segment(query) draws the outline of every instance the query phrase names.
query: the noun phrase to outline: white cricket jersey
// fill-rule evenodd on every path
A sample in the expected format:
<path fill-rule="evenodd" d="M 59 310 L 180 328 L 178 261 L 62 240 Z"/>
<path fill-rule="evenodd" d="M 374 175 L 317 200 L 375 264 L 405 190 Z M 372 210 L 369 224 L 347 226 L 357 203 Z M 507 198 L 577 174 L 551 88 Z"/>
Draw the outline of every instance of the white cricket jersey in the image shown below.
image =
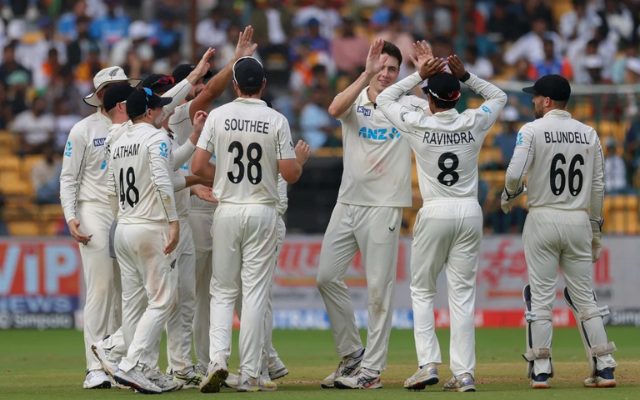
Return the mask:
<path fill-rule="evenodd" d="M 473 75 L 465 82 L 470 89 L 482 96 L 485 100 L 478 109 L 468 109 L 461 113 L 454 109 L 436 113 L 430 116 L 412 110 L 397 102 L 398 98 L 418 85 L 422 80 L 417 72 L 382 92 L 378 97 L 378 106 L 404 135 L 416 155 L 419 184 L 423 201 L 439 198 L 477 198 L 478 173 L 477 160 L 484 138 L 506 104 L 507 95 L 496 86 Z"/>
<path fill-rule="evenodd" d="M 247 98 L 239 98 L 215 109 L 208 116 L 197 146 L 216 156 L 216 169 L 213 192 L 219 203 L 250 204 L 271 204 L 275 206 L 279 198 L 277 184 L 278 160 L 295 158 L 294 148 L 288 123 L 284 116 L 268 106 L 263 100 Z"/>
<path fill-rule="evenodd" d="M 193 101 L 189 101 L 176 107 L 174 112 L 169 119 L 169 128 L 175 136 L 176 140 L 180 145 L 186 142 L 193 131 L 193 124 L 190 117 L 190 107 Z M 190 196 L 190 209 L 196 209 L 202 211 L 215 209 L 215 204 L 201 199 L 196 196 Z M 189 160 L 186 165 L 187 170 L 191 175 L 191 160 Z"/>
<path fill-rule="evenodd" d="M 171 147 L 170 138 L 162 131 L 147 123 L 138 123 L 133 125 L 125 132 L 110 146 L 111 158 L 109 165 L 110 173 L 113 174 L 114 188 L 119 204 L 118 223 L 170 222 L 179 219 L 175 207 L 173 184 L 170 177 L 173 173 L 171 162 Z"/>
<path fill-rule="evenodd" d="M 409 146 L 397 128 L 367 96 L 368 86 L 359 95 L 353 105 L 338 118 L 342 124 L 343 148 L 343 173 L 337 201 L 342 203 L 366 206 L 410 207 L 412 203 L 411 186 L 411 159 Z M 405 106 L 421 113 L 428 109 L 428 101 L 415 96 L 404 96 L 399 101 Z"/>
<path fill-rule="evenodd" d="M 590 213 L 591 218 L 599 221 L 604 193 L 604 164 L 601 146 L 597 133 L 593 128 L 572 118 L 570 113 L 556 109 L 548 112 L 541 118 L 526 124 L 521 128 L 517 136 L 515 150 L 507 171 L 505 185 L 508 193 L 515 193 L 527 177 L 527 198 L 529 207 L 549 207 L 566 210 L 575 210 L 582 209 Z"/>
<path fill-rule="evenodd" d="M 182 184 L 182 189 L 176 190 L 178 188 L 174 183 L 174 193 L 176 208 L 179 217 L 183 219 L 188 217 L 190 206 L 190 188 L 186 188 Z M 185 177 L 189 175 L 189 161 L 178 164 L 182 160 L 178 160 L 174 158 L 175 153 L 180 147 L 177 141 L 171 138 L 172 156 L 171 164 L 173 167 L 172 175 L 176 178 L 184 180 Z M 189 159 L 191 159 L 190 155 Z"/>
<path fill-rule="evenodd" d="M 107 163 L 105 157 L 105 143 L 111 120 L 101 112 L 101 107 L 96 112 L 75 124 L 71 130 L 64 150 L 60 180 L 60 197 L 66 221 L 77 218 L 77 203 L 85 201 L 90 201 L 104 203 L 107 207 L 109 204 L 107 188 L 105 184 L 107 180 Z"/>

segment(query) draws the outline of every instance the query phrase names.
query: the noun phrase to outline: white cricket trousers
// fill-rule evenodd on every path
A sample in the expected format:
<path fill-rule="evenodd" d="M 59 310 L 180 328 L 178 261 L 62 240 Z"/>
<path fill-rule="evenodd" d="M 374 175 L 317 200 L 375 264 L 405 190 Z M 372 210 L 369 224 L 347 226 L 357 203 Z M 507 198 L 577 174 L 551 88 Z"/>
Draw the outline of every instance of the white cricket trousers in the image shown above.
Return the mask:
<path fill-rule="evenodd" d="M 531 322 L 532 348 L 552 348 L 552 323 L 551 316 L 553 303 L 556 297 L 557 269 L 560 265 L 572 301 L 580 313 L 594 315 L 599 314 L 598 307 L 593 295 L 592 286 L 592 276 L 593 270 L 591 240 L 592 242 L 592 232 L 588 214 L 583 210 L 569 211 L 541 207 L 530 209 L 525 222 L 523 233 L 524 249 L 531 291 L 531 306 L 533 314 L 549 316 Z M 607 337 L 601 317 L 584 320 L 586 333 L 592 346 L 607 344 Z M 551 363 L 549 359 L 535 359 L 534 374 L 551 373 Z M 597 357 L 597 370 L 616 366 L 613 357 L 609 354 Z"/>
<path fill-rule="evenodd" d="M 191 208 L 188 219 L 193 235 L 193 241 L 195 248 L 195 311 L 193 319 L 193 337 L 195 354 L 197 362 L 205 371 L 209 363 L 209 331 L 210 301 L 211 299 L 209 291 L 211 281 L 212 265 L 212 241 L 211 230 L 213 218 L 213 214 L 212 210 L 206 210 Z"/>
<path fill-rule="evenodd" d="M 363 264 L 365 269 L 368 292 L 368 326 L 366 351 L 361 365 L 372 370 L 383 371 L 386 363 L 392 316 L 392 301 L 395 282 L 398 246 L 402 209 L 395 207 L 375 207 L 351 205 L 338 202 L 334 209 L 322 243 L 317 280 L 317 284 L 327 310 L 338 355 L 343 357 L 363 348 L 355 320 L 355 316 L 348 288 L 344 281 L 345 274 L 357 250 L 361 251 Z"/>
<path fill-rule="evenodd" d="M 133 368 L 141 361 L 145 363 L 158 358 L 159 338 L 174 306 L 177 287 L 177 274 L 175 254 L 166 255 L 162 252 L 168 236 L 168 223 L 149 222 L 144 224 L 118 224 L 115 235 L 115 251 L 121 267 L 123 315 L 122 327 L 125 343 L 129 344 L 127 354 L 119 364 L 119 369 L 126 372 Z"/>
<path fill-rule="evenodd" d="M 234 305 L 237 298 L 242 293 L 242 309 L 239 345 L 240 371 L 256 379 L 260 373 L 264 340 L 265 318 L 275 262 L 276 242 L 276 223 L 277 213 L 274 206 L 257 204 L 234 205 L 230 204 L 220 204 L 214 212 L 212 231 L 213 243 L 213 258 L 212 277 L 210 289 L 211 299 L 210 322 L 210 358 L 212 362 L 221 358 L 227 360 L 230 354 Z"/>
<path fill-rule="evenodd" d="M 434 299 L 437 290 L 436 285 L 438 276 L 444 268 L 446 272 L 450 320 L 450 368 L 455 377 L 464 373 L 474 374 L 475 364 L 475 330 L 474 321 L 476 278 L 479 250 L 482 233 L 482 211 L 476 199 L 448 199 L 427 200 L 419 211 L 415 221 L 411 257 L 411 295 L 414 320 L 414 334 L 418 364 L 422 366 L 431 363 L 441 364 L 441 353 L 435 330 L 434 307 Z"/>
<path fill-rule="evenodd" d="M 78 216 L 81 231 L 93 236 L 87 245 L 79 244 L 79 248 L 82 262 L 85 291 L 85 303 L 83 312 L 84 320 L 84 337 L 86 364 L 87 370 L 103 369 L 91 350 L 91 346 L 119 328 L 121 321 L 121 299 L 120 274 L 117 263 L 109 254 L 109 230 L 113 221 L 113 214 L 109 205 L 97 202 L 79 202 L 78 207 Z"/>

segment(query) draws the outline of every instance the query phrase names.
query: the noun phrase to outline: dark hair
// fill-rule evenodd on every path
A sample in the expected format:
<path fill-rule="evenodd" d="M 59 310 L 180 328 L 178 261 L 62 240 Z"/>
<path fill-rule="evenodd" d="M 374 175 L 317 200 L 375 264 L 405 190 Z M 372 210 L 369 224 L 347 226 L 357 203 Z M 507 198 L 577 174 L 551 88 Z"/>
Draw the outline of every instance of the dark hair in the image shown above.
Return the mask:
<path fill-rule="evenodd" d="M 429 96 L 434 102 L 435 106 L 440 109 L 450 109 L 455 107 L 458 101 L 459 100 L 451 101 L 446 101 L 438 99 L 433 96 Z"/>
<path fill-rule="evenodd" d="M 397 59 L 400 66 L 402 63 L 402 55 L 400 49 L 395 45 L 394 44 L 384 40 L 384 44 L 381 53 L 384 54 L 388 54 L 388 55 Z"/>
<path fill-rule="evenodd" d="M 243 94 L 245 95 L 249 95 L 249 96 L 257 94 L 260 92 L 262 85 L 261 86 L 255 87 L 245 87 L 241 88 L 238 86 L 239 91 Z"/>

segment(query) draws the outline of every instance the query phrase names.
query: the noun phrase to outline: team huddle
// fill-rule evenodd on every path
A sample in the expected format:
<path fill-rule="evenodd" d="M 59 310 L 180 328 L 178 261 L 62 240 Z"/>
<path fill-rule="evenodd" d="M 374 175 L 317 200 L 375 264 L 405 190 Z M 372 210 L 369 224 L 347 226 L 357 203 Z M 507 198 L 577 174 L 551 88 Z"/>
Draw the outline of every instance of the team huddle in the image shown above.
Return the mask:
<path fill-rule="evenodd" d="M 262 64 L 252 56 L 256 49 L 251 26 L 240 33 L 233 60 L 213 77 L 208 67 L 214 50 L 209 48 L 197 65 L 181 64 L 169 75 L 152 74 L 143 81 L 127 77 L 119 66 L 102 69 L 94 78 L 95 91 L 84 99 L 98 111 L 73 126 L 65 149 L 61 179 L 61 200 L 70 232 L 79 243 L 85 283 L 84 340 L 87 369 L 83 388 L 130 387 L 142 393 L 161 393 L 190 387 L 211 394 L 226 386 L 241 391 L 276 391 L 276 380 L 289 373 L 272 344 L 271 287 L 278 254 L 286 233 L 283 217 L 288 207 L 287 185 L 297 182 L 311 151 L 304 140 L 294 144 L 287 119 L 261 99 L 268 80 Z M 406 389 L 419 390 L 438 383 L 441 354 L 435 331 L 434 304 L 438 274 L 446 270 L 451 327 L 450 367 L 453 377 L 444 384 L 444 391 L 475 391 L 475 284 L 482 229 L 482 211 L 477 199 L 478 157 L 485 137 L 507 103 L 507 95 L 496 86 L 467 72 L 459 57 L 435 58 L 426 42 L 414 43 L 416 72 L 396 83 L 403 58 L 399 48 L 378 38 L 370 48 L 364 72 L 331 102 L 328 112 L 342 123 L 344 170 L 337 201 L 321 245 L 317 284 L 330 320 L 336 351 L 341 359 L 336 369 L 319 383 L 324 388 L 355 389 L 382 388 L 381 375 L 386 366 L 402 208 L 411 206 L 411 152 L 415 155 L 423 204 L 416 218 L 411 256 L 411 291 L 418 370 L 403 383 Z M 522 126 L 507 173 L 502 199 L 503 210 L 508 213 L 516 197 L 527 192 L 529 211 L 523 234 L 530 283 L 523 289 L 527 324 L 525 357 L 532 388 L 547 388 L 553 373 L 551 358 L 552 312 L 558 264 L 566 277 L 565 298 L 576 316 L 592 372 L 583 384 L 590 387 L 615 387 L 613 343 L 608 341 L 603 322 L 607 307 L 598 308 L 591 286 L 591 264 L 599 258 L 604 187 L 602 152 L 596 130 L 575 120 L 565 111 L 571 90 L 566 79 L 550 74 L 524 90 L 532 94 L 537 120 Z M 365 265 L 368 289 L 368 324 L 366 349 L 360 338 L 344 275 L 358 249 Z M 239 374 L 228 371 L 234 310 L 240 317 Z M 454 109 L 460 97 L 460 82 L 485 99 L 480 107 L 459 113 Z M 210 111 L 209 106 L 231 82 L 237 99 Z M 158 365 L 161 333 L 166 330 L 168 370 L 162 372 Z M 425 99 L 411 94 L 426 79 Z M 578 132 L 579 140 L 564 140 L 560 132 Z M 375 137 L 359 134 L 363 131 L 389 132 Z"/>

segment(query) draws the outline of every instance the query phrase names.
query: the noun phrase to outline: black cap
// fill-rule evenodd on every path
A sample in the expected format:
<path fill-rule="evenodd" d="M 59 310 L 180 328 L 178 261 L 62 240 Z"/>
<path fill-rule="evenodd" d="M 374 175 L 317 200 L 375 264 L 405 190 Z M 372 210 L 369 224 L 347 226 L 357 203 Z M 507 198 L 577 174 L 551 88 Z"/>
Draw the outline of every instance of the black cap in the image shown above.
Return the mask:
<path fill-rule="evenodd" d="M 429 79 L 426 87 L 423 87 L 423 92 L 440 100 L 450 102 L 456 102 L 461 96 L 459 80 L 450 73 L 441 72 L 434 75 Z"/>
<path fill-rule="evenodd" d="M 264 69 L 261 63 L 255 58 L 247 56 L 241 58 L 236 61 L 233 67 L 233 78 L 241 90 L 246 89 L 255 89 L 260 88 L 265 77 Z"/>
<path fill-rule="evenodd" d="M 173 70 L 172 75 L 175 81 L 175 82 L 179 82 L 183 80 L 195 69 L 195 65 L 191 64 L 180 64 Z M 212 71 L 207 71 L 203 78 L 205 80 L 210 79 L 213 75 Z"/>
<path fill-rule="evenodd" d="M 161 107 L 168 104 L 173 100 L 169 97 L 160 97 L 154 94 L 149 88 L 143 87 L 143 88 L 134 90 L 127 99 L 127 113 L 130 119 L 133 119 L 145 113 L 149 109 L 153 109 Z"/>
<path fill-rule="evenodd" d="M 117 104 L 121 102 L 126 101 L 129 96 L 136 88 L 131 87 L 129 83 L 118 83 L 107 86 L 103 99 L 103 107 L 107 112 L 114 108 Z"/>
<path fill-rule="evenodd" d="M 142 86 L 150 88 L 155 94 L 162 94 L 172 88 L 176 82 L 173 76 L 169 75 L 159 74 L 152 74 L 145 78 L 142 82 Z"/>
<path fill-rule="evenodd" d="M 561 76 L 556 74 L 552 74 L 550 75 L 546 75 L 538 79 L 533 86 L 523 88 L 522 90 L 527 93 L 535 95 L 539 95 L 550 98 L 557 101 L 568 101 L 571 93 L 571 88 L 568 80 Z"/>

